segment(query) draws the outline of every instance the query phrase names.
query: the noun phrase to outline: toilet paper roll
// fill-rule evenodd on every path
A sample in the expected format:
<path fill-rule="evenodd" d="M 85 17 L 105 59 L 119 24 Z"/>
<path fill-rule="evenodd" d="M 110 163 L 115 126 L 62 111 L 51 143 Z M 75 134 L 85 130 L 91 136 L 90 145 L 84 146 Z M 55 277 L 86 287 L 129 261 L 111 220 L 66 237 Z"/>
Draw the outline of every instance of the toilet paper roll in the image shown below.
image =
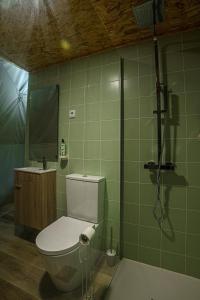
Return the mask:
<path fill-rule="evenodd" d="M 92 238 L 95 233 L 95 228 L 91 227 L 87 227 L 80 235 L 79 240 L 82 245 L 89 245 Z"/>

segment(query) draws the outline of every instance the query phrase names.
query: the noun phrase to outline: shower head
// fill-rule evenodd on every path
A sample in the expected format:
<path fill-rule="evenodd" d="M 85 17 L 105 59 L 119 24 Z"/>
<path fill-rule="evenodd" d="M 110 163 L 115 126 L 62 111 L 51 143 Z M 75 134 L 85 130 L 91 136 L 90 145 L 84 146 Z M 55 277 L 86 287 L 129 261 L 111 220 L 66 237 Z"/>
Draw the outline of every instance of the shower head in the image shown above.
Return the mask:
<path fill-rule="evenodd" d="M 143 4 L 133 7 L 133 11 L 136 21 L 137 24 L 141 27 L 151 27 L 154 25 L 154 21 L 156 23 L 162 22 L 164 18 L 164 0 L 146 0 Z"/>

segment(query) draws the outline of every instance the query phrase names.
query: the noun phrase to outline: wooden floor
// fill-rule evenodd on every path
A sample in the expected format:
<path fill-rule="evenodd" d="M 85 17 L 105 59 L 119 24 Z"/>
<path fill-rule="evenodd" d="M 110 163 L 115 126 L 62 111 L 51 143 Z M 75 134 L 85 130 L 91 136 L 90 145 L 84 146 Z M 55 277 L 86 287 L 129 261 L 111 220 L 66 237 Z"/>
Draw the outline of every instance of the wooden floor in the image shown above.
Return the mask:
<path fill-rule="evenodd" d="M 37 300 L 35 299 L 64 300 L 79 300 L 84 298 L 81 295 L 81 289 L 73 293 L 62 293 L 56 290 L 48 274 L 45 270 L 42 260 L 34 244 L 14 235 L 14 224 L 11 216 L 7 213 L 0 213 L 0 300 Z M 113 268 L 108 268 L 104 262 L 101 266 L 99 271 L 96 276 L 94 281 L 95 299 L 103 299 L 106 291 L 109 285 L 114 271 Z"/>

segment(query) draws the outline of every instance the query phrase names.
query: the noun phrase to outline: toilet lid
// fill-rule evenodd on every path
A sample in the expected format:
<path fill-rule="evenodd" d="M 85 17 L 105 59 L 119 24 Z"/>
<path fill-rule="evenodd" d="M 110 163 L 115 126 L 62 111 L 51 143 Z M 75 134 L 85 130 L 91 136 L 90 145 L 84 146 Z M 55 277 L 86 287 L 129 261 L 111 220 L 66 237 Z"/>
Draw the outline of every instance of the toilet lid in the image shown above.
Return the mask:
<path fill-rule="evenodd" d="M 71 251 L 76 248 L 79 244 L 79 236 L 87 227 L 91 227 L 95 224 L 84 221 L 68 217 L 63 216 L 48 226 L 39 233 L 36 239 L 36 245 L 41 253 L 48 255 L 59 255 L 64 254 Z"/>

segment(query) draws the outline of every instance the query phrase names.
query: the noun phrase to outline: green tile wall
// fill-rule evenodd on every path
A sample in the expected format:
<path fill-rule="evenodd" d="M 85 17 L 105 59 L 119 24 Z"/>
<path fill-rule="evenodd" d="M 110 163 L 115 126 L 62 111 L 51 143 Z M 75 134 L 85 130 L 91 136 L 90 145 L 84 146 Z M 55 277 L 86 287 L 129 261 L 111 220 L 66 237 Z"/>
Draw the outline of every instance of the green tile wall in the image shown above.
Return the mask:
<path fill-rule="evenodd" d="M 120 139 L 119 131 L 120 119 L 120 71 L 119 58 L 124 56 L 125 62 L 124 86 L 125 136 L 124 144 L 125 156 L 124 169 L 125 173 L 123 206 L 124 204 L 123 227 L 123 252 L 125 257 L 190 275 L 200 278 L 200 160 L 199 156 L 200 144 L 200 86 L 199 82 L 200 74 L 200 32 L 196 31 L 159 38 L 161 53 L 163 76 L 168 83 L 170 106 L 165 129 L 166 146 L 163 154 L 166 159 L 176 163 L 176 171 L 162 173 L 162 200 L 168 204 L 168 219 L 163 223 L 163 233 L 153 217 L 152 211 L 156 194 L 155 177 L 142 167 L 145 161 L 156 160 L 156 121 L 152 111 L 155 107 L 155 76 L 153 60 L 153 45 L 151 41 L 142 43 L 138 45 L 120 48 L 105 53 L 71 61 L 61 65 L 57 65 L 30 75 L 30 89 L 43 86 L 52 83 L 59 83 L 61 88 L 60 102 L 59 139 L 64 138 L 67 142 L 67 146 L 70 159 L 66 167 L 61 165 L 60 161 L 52 166 L 57 168 L 57 210 L 59 216 L 67 213 L 65 189 L 65 174 L 76 172 L 106 176 L 107 181 L 106 194 L 106 215 L 107 231 L 104 236 L 108 240 L 108 229 L 113 225 L 114 231 L 115 245 L 119 242 L 119 167 Z M 77 115 L 75 120 L 68 120 L 68 109 L 76 109 Z"/>
<path fill-rule="evenodd" d="M 71 61 L 64 64 L 53 66 L 35 73 L 30 74 L 29 89 L 30 90 L 50 84 L 59 84 L 60 88 L 59 119 L 59 141 L 63 138 L 66 142 L 69 161 L 67 165 L 60 162 L 56 163 L 47 162 L 49 167 L 55 167 L 57 170 L 57 216 L 67 215 L 67 208 L 65 186 L 65 175 L 71 173 L 76 173 L 96 175 L 101 175 L 106 177 L 105 209 L 105 218 L 107 227 L 104 236 L 108 243 L 110 228 L 112 225 L 114 231 L 115 247 L 119 247 L 119 183 L 120 129 L 120 63 L 119 58 L 113 50 L 109 52 Z M 76 110 L 76 119 L 69 119 L 68 114 L 70 109 Z M 38 162 L 29 162 L 27 153 L 27 160 L 30 165 L 38 165 Z"/>
<path fill-rule="evenodd" d="M 162 187 L 161 191 L 162 201 L 167 204 L 168 216 L 165 220 L 162 232 L 153 216 L 153 207 L 156 196 L 155 176 L 147 170 L 142 169 L 145 161 L 156 160 L 157 151 L 156 138 L 156 120 L 152 113 L 156 106 L 155 89 L 155 73 L 153 61 L 153 45 L 151 41 L 135 46 L 133 50 L 124 55 L 125 59 L 125 83 L 125 140 L 124 144 L 125 156 L 124 171 L 125 175 L 124 190 L 124 217 L 123 221 L 124 241 L 124 255 L 129 258 L 153 265 L 194 276 L 200 278 L 200 62 L 200 31 L 196 31 L 160 38 L 160 55 L 162 62 L 162 77 L 168 82 L 169 96 L 169 112 L 166 117 L 165 143 L 164 158 L 177 164 L 175 172 L 166 172 L 162 174 Z"/>

